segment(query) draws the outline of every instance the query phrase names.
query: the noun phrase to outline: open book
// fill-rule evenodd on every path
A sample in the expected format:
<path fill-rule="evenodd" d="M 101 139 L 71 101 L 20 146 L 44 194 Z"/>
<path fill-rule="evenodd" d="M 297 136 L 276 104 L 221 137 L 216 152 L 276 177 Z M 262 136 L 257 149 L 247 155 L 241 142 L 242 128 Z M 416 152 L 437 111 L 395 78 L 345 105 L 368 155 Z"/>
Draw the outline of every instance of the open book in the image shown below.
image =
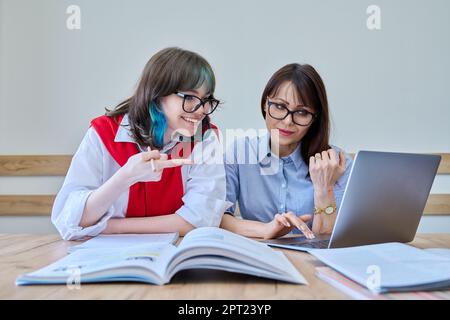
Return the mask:
<path fill-rule="evenodd" d="M 406 244 L 393 242 L 387 243 L 336 249 L 315 249 L 308 251 L 313 255 L 327 265 L 353 281 L 367 288 L 374 293 L 399 292 L 405 292 L 446 289 L 450 287 L 450 249 L 419 249 Z"/>
<path fill-rule="evenodd" d="M 300 284 L 307 284 L 305 279 L 286 257 L 282 252 L 273 250 L 266 245 L 219 228 L 208 227 L 195 229 L 187 234 L 177 247 L 171 244 L 157 243 L 141 244 L 129 247 L 96 249 L 92 248 L 77 250 L 56 262 L 35 272 L 19 276 L 16 281 L 16 285 L 45 284 L 90 283 L 95 282 L 131 281 L 162 285 L 170 282 L 171 278 L 179 271 L 189 269 L 214 269 L 246 274 Z"/>

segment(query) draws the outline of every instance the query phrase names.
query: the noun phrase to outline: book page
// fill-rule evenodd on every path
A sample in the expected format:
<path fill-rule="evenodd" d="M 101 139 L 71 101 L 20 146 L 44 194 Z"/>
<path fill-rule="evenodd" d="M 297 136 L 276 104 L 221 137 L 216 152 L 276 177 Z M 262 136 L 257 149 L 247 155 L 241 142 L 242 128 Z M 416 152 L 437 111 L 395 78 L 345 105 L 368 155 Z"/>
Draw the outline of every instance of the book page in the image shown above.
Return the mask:
<path fill-rule="evenodd" d="M 272 249 L 266 245 L 220 228 L 208 227 L 198 228 L 188 233 L 184 238 L 178 247 L 181 249 L 185 247 L 210 247 L 226 249 L 233 252 L 248 256 L 258 261 L 262 260 L 273 266 L 281 269 L 285 266 L 280 260 L 278 254 Z"/>
<path fill-rule="evenodd" d="M 184 238 L 178 247 L 178 252 L 174 259 L 175 264 L 192 256 L 222 255 L 222 256 L 233 259 L 238 263 L 245 263 L 249 265 L 256 266 L 260 269 L 285 275 L 289 275 L 299 283 L 307 283 L 304 278 L 286 257 L 282 252 L 274 250 L 265 244 L 253 240 L 220 228 L 210 227 L 198 228 L 188 233 Z"/>
<path fill-rule="evenodd" d="M 96 273 L 101 273 L 103 282 L 108 280 L 108 274 L 112 277 L 116 274 L 122 274 L 123 277 L 135 278 L 144 274 L 148 269 L 147 276 L 155 280 L 154 282 L 157 283 L 164 281 L 164 275 L 167 264 L 168 257 L 176 250 L 176 246 L 165 244 L 147 244 L 145 245 L 131 246 L 124 248 L 118 248 L 86 249 L 78 250 L 51 264 L 41 269 L 23 276 L 26 279 L 46 280 L 52 282 L 51 280 L 60 280 L 59 283 L 64 283 L 65 279 L 76 273 L 81 276 L 81 282 L 85 276 L 94 281 Z M 136 274 L 129 270 L 141 270 Z M 19 276 L 18 283 L 21 282 Z"/>
<path fill-rule="evenodd" d="M 103 235 L 99 235 L 79 245 L 70 247 L 68 252 L 73 252 L 80 249 L 95 248 L 95 249 L 112 248 L 121 248 L 131 246 L 150 244 L 156 243 L 159 244 L 175 244 L 175 243 L 179 237 L 179 233 L 162 233 L 160 234 L 123 234 Z"/>
<path fill-rule="evenodd" d="M 431 253 L 436 254 L 440 256 L 450 258 L 450 249 L 444 248 L 430 248 L 428 249 L 422 249 L 425 251 Z"/>

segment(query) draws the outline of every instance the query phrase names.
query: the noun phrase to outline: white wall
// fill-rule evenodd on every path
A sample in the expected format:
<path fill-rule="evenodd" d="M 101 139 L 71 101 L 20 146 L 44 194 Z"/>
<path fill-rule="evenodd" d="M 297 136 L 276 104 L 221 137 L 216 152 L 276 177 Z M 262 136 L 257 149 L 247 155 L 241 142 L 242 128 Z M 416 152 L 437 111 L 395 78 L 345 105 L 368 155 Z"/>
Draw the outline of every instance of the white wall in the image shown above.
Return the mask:
<path fill-rule="evenodd" d="M 260 95 L 267 80 L 276 69 L 289 62 L 309 63 L 317 68 L 327 86 L 333 121 L 332 143 L 352 152 L 362 149 L 415 152 L 450 152 L 450 103 L 447 95 L 449 91 L 450 57 L 450 1 L 390 0 L 307 1 L 295 0 L 264 1 L 260 0 L 222 1 L 193 0 L 189 1 L 161 0 L 147 1 L 89 0 L 0 0 L 0 154 L 73 154 L 92 118 L 103 113 L 104 106 L 112 106 L 131 93 L 148 58 L 165 46 L 179 46 L 199 52 L 209 60 L 217 74 L 217 96 L 226 102 L 223 109 L 213 116 L 220 128 L 261 128 L 263 124 L 259 111 Z M 53 178 L 0 178 L 0 193 L 55 193 L 63 181 Z M 45 218 L 25 219 L 0 218 L 0 232 L 13 231 L 47 232 L 51 228 Z M 450 232 L 450 217 L 425 217 L 419 230 L 429 232 Z M 366 9 L 371 3 L 381 7 L 382 30 L 371 31 L 366 28 Z M 81 30 L 67 30 L 65 9 L 73 3 L 81 7 Z M 450 176 L 437 178 L 432 192 L 450 192 Z"/>

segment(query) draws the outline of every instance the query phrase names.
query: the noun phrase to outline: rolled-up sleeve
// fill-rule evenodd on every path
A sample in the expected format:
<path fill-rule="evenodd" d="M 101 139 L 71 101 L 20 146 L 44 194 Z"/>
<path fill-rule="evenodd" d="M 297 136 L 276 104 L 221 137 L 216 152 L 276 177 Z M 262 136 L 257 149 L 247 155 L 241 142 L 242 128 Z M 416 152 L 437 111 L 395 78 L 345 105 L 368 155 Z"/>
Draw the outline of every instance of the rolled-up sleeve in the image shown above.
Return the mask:
<path fill-rule="evenodd" d="M 106 223 L 112 214 L 108 212 L 95 224 L 85 228 L 81 227 L 80 223 L 87 199 L 91 193 L 103 184 L 103 178 L 102 174 L 103 166 L 103 153 L 100 139 L 93 129 L 90 127 L 73 158 L 69 169 L 61 189 L 57 195 L 53 206 L 51 219 L 63 239 L 68 240 L 75 240 L 83 238 L 87 236 L 95 236 L 102 232 L 106 227 Z"/>
<path fill-rule="evenodd" d="M 187 177 L 185 177 L 185 191 L 182 199 L 183 205 L 176 213 L 195 227 L 200 227 L 219 226 L 224 212 L 230 205 L 226 200 L 226 184 L 225 171 L 223 163 L 223 151 L 216 133 L 211 132 L 203 142 L 197 143 L 192 152 L 191 157 L 196 164 L 187 167 Z"/>

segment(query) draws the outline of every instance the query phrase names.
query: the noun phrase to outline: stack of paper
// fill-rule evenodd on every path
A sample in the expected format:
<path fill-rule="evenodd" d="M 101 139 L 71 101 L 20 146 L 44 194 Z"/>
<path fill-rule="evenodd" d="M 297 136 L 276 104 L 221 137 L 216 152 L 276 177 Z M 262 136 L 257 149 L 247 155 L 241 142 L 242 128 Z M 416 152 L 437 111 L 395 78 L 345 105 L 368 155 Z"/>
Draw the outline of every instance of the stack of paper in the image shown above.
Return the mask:
<path fill-rule="evenodd" d="M 329 266 L 355 282 L 366 287 L 375 293 L 409 291 L 436 290 L 450 287 L 450 255 L 447 249 L 430 249 L 424 250 L 400 243 L 385 243 L 372 245 L 334 249 L 314 249 L 309 252 Z"/>
<path fill-rule="evenodd" d="M 354 299 L 363 300 L 450 300 L 450 290 L 430 291 L 419 291 L 399 292 L 375 293 L 344 276 L 338 272 L 329 267 L 323 266 L 314 268 L 318 277 Z"/>

